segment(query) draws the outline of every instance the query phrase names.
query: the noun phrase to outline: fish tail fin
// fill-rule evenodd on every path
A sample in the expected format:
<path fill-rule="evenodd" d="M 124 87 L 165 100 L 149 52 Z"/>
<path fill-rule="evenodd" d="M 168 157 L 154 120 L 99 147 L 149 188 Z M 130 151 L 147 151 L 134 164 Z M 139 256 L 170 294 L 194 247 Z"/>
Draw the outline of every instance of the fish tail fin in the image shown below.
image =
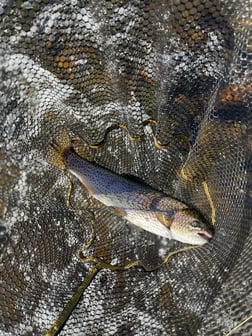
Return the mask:
<path fill-rule="evenodd" d="M 46 151 L 46 159 L 48 163 L 60 169 L 64 170 L 65 168 L 65 163 L 64 161 L 65 153 L 72 148 L 72 141 L 65 128 L 61 128 L 56 135 L 54 139 L 48 147 Z"/>
<path fill-rule="evenodd" d="M 70 137 L 66 129 L 62 127 L 58 131 L 52 142 L 51 142 L 46 151 L 46 159 L 48 163 L 60 169 L 65 170 L 65 158 L 68 151 L 73 151 L 81 157 L 85 159 L 90 162 L 94 162 L 94 158 L 91 155 L 88 150 L 88 145 L 79 138 L 70 138 Z"/>

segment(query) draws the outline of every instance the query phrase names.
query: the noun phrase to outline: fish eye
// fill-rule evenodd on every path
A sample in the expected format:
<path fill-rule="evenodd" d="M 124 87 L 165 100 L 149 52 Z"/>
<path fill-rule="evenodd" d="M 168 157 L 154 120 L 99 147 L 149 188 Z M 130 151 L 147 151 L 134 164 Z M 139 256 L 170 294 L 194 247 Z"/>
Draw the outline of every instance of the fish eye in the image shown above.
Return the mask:
<path fill-rule="evenodd" d="M 190 225 L 191 227 L 196 228 L 200 227 L 200 221 L 199 220 L 195 220 L 191 222 Z"/>

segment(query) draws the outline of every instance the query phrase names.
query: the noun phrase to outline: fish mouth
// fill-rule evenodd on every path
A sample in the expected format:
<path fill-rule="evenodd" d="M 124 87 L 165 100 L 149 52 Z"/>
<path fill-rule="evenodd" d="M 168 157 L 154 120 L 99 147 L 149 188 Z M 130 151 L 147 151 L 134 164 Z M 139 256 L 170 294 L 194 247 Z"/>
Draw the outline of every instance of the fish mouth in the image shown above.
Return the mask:
<path fill-rule="evenodd" d="M 213 237 L 210 233 L 203 231 L 199 231 L 201 232 L 197 232 L 197 236 L 198 235 L 202 238 L 208 241 L 209 240 Z"/>

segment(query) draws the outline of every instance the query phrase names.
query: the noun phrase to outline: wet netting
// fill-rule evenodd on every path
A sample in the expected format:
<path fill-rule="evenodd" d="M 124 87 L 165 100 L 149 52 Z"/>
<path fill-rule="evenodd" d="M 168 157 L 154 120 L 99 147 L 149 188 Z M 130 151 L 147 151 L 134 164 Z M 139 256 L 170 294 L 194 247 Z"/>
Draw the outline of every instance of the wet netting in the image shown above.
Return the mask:
<path fill-rule="evenodd" d="M 23 335 L 145 335 L 198 336 L 251 335 L 252 325 L 252 266 L 251 200 L 252 196 L 252 114 L 250 109 L 251 79 L 249 70 L 251 5 L 248 0 L 180 0 L 154 1 L 30 0 L 26 1 L 0 0 L 0 221 L 1 267 L 0 331 L 2 336 Z M 162 238 L 131 225 L 87 194 L 77 179 L 68 176 L 61 168 L 48 160 L 48 148 L 55 138 L 65 142 L 69 138 L 80 156 L 91 158 L 101 166 L 117 173 L 142 179 L 145 183 L 198 209 L 216 229 L 213 239 L 203 246 L 193 246 Z"/>

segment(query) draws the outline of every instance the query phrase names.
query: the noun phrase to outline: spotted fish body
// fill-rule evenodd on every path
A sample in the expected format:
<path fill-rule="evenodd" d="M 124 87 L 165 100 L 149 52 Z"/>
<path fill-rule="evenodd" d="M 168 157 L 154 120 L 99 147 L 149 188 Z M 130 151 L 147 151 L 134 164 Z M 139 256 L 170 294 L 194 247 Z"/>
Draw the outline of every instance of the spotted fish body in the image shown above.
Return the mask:
<path fill-rule="evenodd" d="M 208 224 L 201 218 L 197 211 L 191 209 L 185 204 L 145 185 L 118 175 L 86 160 L 82 158 L 72 149 L 68 149 L 63 153 L 63 158 L 65 169 L 78 178 L 88 193 L 106 206 L 111 208 L 115 213 L 136 226 L 160 236 L 171 239 L 175 239 L 182 242 L 190 244 L 205 244 L 212 236 L 212 231 Z"/>

